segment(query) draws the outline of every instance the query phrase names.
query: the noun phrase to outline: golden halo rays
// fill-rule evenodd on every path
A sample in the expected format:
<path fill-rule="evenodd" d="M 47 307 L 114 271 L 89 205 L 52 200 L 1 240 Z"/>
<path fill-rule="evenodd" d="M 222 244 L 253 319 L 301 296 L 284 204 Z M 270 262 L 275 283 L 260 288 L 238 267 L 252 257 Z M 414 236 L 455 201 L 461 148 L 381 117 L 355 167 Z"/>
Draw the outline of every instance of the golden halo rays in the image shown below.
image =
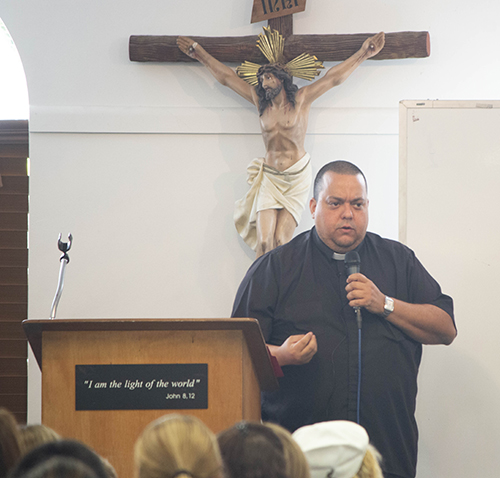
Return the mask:
<path fill-rule="evenodd" d="M 257 42 L 257 46 L 268 60 L 270 65 L 273 65 L 284 70 L 289 74 L 294 77 L 305 79 L 310 81 L 320 74 L 318 70 L 324 68 L 323 64 L 314 56 L 307 53 L 303 53 L 289 62 L 285 64 L 283 53 L 284 49 L 284 41 L 283 37 L 279 32 L 268 27 L 263 27 L 264 33 L 259 34 Z M 236 69 L 237 75 L 253 86 L 257 86 L 258 82 L 257 74 L 259 69 L 262 65 L 246 61 Z"/>

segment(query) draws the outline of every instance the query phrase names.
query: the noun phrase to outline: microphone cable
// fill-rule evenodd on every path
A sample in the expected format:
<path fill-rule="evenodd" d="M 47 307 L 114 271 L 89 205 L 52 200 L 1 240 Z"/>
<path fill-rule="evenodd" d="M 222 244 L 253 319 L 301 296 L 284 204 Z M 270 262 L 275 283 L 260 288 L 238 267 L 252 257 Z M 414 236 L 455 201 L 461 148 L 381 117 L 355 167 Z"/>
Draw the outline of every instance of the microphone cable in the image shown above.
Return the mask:
<path fill-rule="evenodd" d="M 361 377 L 362 363 L 361 350 L 362 342 L 361 338 L 362 322 L 360 307 L 354 307 L 358 329 L 358 366 L 357 389 L 357 402 L 356 406 L 357 422 L 360 425 L 360 413 L 361 391 Z M 360 259 L 359 254 L 355 251 L 351 251 L 346 254 L 344 259 L 346 271 L 348 278 L 351 274 L 360 272 Z"/>
<path fill-rule="evenodd" d="M 360 409 L 361 387 L 361 361 L 362 363 L 361 354 L 361 346 L 362 342 L 361 337 L 361 322 L 362 321 L 358 320 L 358 372 L 357 395 L 357 424 L 360 424 Z M 358 307 L 357 315 L 361 315 Z"/>

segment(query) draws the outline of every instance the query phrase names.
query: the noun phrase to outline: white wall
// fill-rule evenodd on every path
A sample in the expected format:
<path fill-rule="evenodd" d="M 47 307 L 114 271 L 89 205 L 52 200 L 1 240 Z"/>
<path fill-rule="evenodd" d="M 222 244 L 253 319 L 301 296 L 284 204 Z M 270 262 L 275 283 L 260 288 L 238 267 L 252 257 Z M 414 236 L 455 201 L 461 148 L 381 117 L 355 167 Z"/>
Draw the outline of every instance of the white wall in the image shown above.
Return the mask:
<path fill-rule="evenodd" d="M 89 0 L 82 2 L 23 0 L 1 0 L 0 15 L 16 42 L 26 73 L 30 99 L 31 165 L 29 318 L 48 318 L 59 267 L 56 243 L 58 232 L 75 235 L 58 317 L 228 317 L 234 293 L 254 254 L 238 238 L 232 224 L 232 203 L 246 191 L 245 168 L 251 158 L 264 153 L 255 112 L 250 105 L 216 83 L 200 65 L 131 63 L 128 59 L 128 37 L 133 34 L 191 34 L 211 36 L 257 34 L 265 23 L 249 25 L 252 0 L 237 2 L 196 0 L 181 2 L 150 0 L 146 2 Z M 495 20 L 500 12 L 497 2 L 375 0 L 368 2 L 309 1 L 306 12 L 294 16 L 295 33 L 328 33 L 427 30 L 431 32 L 431 58 L 364 63 L 346 83 L 318 100 L 312 112 L 306 146 L 312 155 L 315 170 L 331 159 L 347 158 L 362 166 L 370 181 L 371 229 L 388 237 L 397 237 L 398 101 L 408 98 L 469 99 L 498 97 L 500 70 L 497 59 Z M 38 378 L 32 365 L 30 375 L 30 421 L 39 419 Z M 309 228 L 312 221 L 305 215 L 297 231 Z"/>
<path fill-rule="evenodd" d="M 20 57 L 16 47 L 0 17 L 0 66 L 2 73 L 0 76 L 0 120 L 26 120 L 29 115 L 29 105 L 26 78 Z"/>
<path fill-rule="evenodd" d="M 479 102 L 473 101 L 419 101 L 419 107 L 412 100 L 401 105 L 401 182 L 406 184 L 401 193 L 400 212 L 408 245 L 418 250 L 423 263 L 432 265 L 431 273 L 438 280 L 446 280 L 449 293 L 454 297 L 454 309 L 459 322 L 459 334 L 451 348 L 435 347 L 427 350 L 422 363 L 419 383 L 420 391 L 417 418 L 422 436 L 420 470 L 422 476 L 469 476 L 495 477 L 500 466 L 500 456 L 495 450 L 500 434 L 500 411 L 497 406 L 500 389 L 500 371 L 498 365 L 498 337 L 500 333 L 499 313 L 488 298 L 496 295 L 498 286 L 500 223 L 491 219 L 491 205 L 496 203 L 500 178 L 500 146 L 497 133 L 500 128 L 500 101 Z M 444 441 L 452 446 L 440 447 Z"/>

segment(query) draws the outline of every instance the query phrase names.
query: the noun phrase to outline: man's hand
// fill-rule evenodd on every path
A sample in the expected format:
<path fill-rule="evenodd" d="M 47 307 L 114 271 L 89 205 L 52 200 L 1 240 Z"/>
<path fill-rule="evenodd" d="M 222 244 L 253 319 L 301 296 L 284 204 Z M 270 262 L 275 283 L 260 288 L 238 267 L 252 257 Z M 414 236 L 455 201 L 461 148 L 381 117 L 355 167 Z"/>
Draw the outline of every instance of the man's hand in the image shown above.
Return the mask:
<path fill-rule="evenodd" d="M 451 344 L 456 336 L 456 329 L 450 315 L 440 308 L 431 304 L 418 304 L 408 303 L 394 298 L 395 310 L 384 319 L 391 323 L 415 340 L 424 344 Z M 359 272 L 348 277 L 346 289 L 350 307 L 362 307 L 372 313 L 384 316 L 385 296 L 372 281 Z"/>
<path fill-rule="evenodd" d="M 350 307 L 362 307 L 372 313 L 376 314 L 383 315 L 384 311 L 385 297 L 380 291 L 374 283 L 361 273 L 350 274 L 347 280 L 347 284 L 346 289 Z"/>
<path fill-rule="evenodd" d="M 376 35 L 367 39 L 363 44 L 362 48 L 366 53 L 366 58 L 370 58 L 374 56 L 380 52 L 384 46 L 385 42 L 385 36 L 384 32 L 381 32 Z"/>
<path fill-rule="evenodd" d="M 317 351 L 317 343 L 315 335 L 311 332 L 304 335 L 294 335 L 289 337 L 281 346 L 269 345 L 268 346 L 273 356 L 275 356 L 280 366 L 289 365 L 300 365 L 308 363 L 310 361 Z"/>
<path fill-rule="evenodd" d="M 196 54 L 196 48 L 197 44 L 191 39 L 187 37 L 181 36 L 179 36 L 176 41 L 179 48 L 182 52 L 194 59 L 197 59 Z"/>

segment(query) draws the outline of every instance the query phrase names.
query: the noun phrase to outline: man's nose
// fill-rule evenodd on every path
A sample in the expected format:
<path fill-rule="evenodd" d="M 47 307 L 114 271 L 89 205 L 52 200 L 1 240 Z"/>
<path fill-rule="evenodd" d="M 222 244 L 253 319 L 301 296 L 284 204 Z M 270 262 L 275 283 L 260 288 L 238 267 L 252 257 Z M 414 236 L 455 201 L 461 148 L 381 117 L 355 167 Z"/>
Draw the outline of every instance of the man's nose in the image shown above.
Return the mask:
<path fill-rule="evenodd" d="M 347 203 L 345 203 L 344 206 L 342 213 L 342 217 L 345 218 L 351 218 L 353 217 L 353 213 L 352 209 L 351 204 Z"/>

